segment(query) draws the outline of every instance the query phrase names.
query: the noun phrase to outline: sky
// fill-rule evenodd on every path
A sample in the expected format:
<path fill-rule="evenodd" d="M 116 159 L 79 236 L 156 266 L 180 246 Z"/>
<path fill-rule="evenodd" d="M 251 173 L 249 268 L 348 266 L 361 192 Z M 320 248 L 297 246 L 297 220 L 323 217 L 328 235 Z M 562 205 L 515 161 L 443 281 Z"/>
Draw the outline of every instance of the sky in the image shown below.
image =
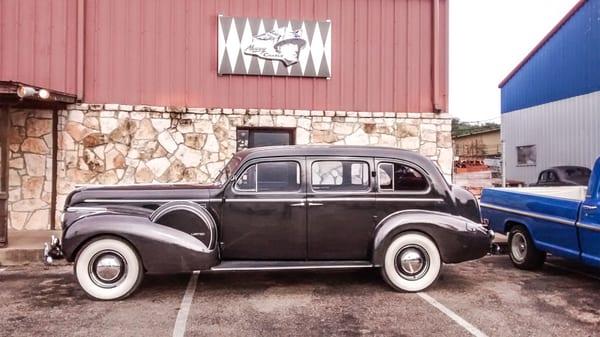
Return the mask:
<path fill-rule="evenodd" d="M 500 113 L 500 92 L 498 85 L 512 70 L 567 13 L 577 2 L 577 0 L 450 0 L 450 26 L 449 37 L 450 41 L 449 62 L 449 111 L 451 115 L 465 121 L 499 121 Z"/>

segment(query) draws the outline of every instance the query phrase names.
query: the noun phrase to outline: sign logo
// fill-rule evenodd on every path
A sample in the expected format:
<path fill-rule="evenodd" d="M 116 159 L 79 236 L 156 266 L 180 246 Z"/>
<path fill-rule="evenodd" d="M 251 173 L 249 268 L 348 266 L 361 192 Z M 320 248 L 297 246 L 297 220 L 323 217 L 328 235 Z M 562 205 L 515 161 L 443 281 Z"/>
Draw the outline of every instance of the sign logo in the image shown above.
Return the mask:
<path fill-rule="evenodd" d="M 217 74 L 222 75 L 290 76 L 295 77 L 331 78 L 332 60 L 331 50 L 332 44 L 332 24 L 330 20 L 320 21 L 263 18 L 230 17 L 219 15 L 218 19 L 217 40 Z"/>
<path fill-rule="evenodd" d="M 278 60 L 284 63 L 286 67 L 296 64 L 299 60 L 300 51 L 306 46 L 307 41 L 302 35 L 302 30 L 290 30 L 287 26 L 261 34 L 252 37 L 252 43 L 244 50 L 244 54 L 249 55 L 256 56 L 266 60 Z"/>

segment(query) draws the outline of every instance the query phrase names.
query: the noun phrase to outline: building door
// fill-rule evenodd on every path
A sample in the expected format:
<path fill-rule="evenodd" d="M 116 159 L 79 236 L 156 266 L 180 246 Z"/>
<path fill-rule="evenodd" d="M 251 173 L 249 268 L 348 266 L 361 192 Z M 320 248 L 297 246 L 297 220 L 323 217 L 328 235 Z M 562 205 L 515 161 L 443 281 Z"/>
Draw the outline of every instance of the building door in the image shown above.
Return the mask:
<path fill-rule="evenodd" d="M 7 244 L 7 233 L 8 211 L 7 207 L 8 195 L 8 130 L 9 126 L 8 119 L 8 109 L 2 108 L 0 111 L 0 247 Z"/>

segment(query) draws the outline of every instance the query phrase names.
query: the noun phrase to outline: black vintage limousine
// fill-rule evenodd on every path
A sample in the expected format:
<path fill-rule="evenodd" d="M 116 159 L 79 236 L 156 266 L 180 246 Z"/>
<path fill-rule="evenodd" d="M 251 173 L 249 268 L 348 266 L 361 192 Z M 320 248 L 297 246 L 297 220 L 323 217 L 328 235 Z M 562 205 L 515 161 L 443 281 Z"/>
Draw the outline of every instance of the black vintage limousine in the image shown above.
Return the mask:
<path fill-rule="evenodd" d="M 62 240 L 55 238 L 44 248 L 47 262 L 63 257 L 74 264 L 76 279 L 85 292 L 94 299 L 110 300 L 128 297 L 138 287 L 145 273 L 175 273 L 195 271 L 228 271 L 353 268 L 380 268 L 387 283 L 396 290 L 413 292 L 425 289 L 438 278 L 443 263 L 456 263 L 479 258 L 488 253 L 493 233 L 481 225 L 478 203 L 469 192 L 448 184 L 436 166 L 428 159 L 416 153 L 390 148 L 358 146 L 286 146 L 250 149 L 236 153 L 212 185 L 170 184 L 82 187 L 72 192 L 66 200 Z"/>

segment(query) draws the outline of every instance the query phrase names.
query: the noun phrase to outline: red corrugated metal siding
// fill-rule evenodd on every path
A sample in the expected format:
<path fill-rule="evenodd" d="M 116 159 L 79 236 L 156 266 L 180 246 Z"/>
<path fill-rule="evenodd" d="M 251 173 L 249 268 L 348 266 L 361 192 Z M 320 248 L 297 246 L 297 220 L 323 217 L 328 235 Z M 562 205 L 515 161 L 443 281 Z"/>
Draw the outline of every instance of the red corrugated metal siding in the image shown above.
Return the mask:
<path fill-rule="evenodd" d="M 87 0 L 85 14 L 84 100 L 88 102 L 209 107 L 273 108 L 370 111 L 433 111 L 433 0 L 136 0 Z M 232 16 L 265 17 L 311 20 L 332 20 L 332 79 L 291 78 L 244 76 L 217 76 L 217 14 Z M 74 92 L 76 87 L 76 0 L 28 1 L 2 1 L 2 60 L 0 64 L 0 79 L 13 79 L 40 85 L 50 85 L 53 89 Z M 440 80 L 438 96 L 445 111 L 447 87 L 447 0 L 440 0 L 440 62 L 436 67 Z M 51 57 L 49 61 L 43 57 L 49 48 Z M 7 40 L 18 32 L 20 39 Z"/>
<path fill-rule="evenodd" d="M 19 81 L 51 88 L 55 90 L 74 93 L 76 88 L 76 38 L 77 2 L 73 0 L 21 0 L 17 1 L 1 0 L 0 5 L 0 79 Z"/>

